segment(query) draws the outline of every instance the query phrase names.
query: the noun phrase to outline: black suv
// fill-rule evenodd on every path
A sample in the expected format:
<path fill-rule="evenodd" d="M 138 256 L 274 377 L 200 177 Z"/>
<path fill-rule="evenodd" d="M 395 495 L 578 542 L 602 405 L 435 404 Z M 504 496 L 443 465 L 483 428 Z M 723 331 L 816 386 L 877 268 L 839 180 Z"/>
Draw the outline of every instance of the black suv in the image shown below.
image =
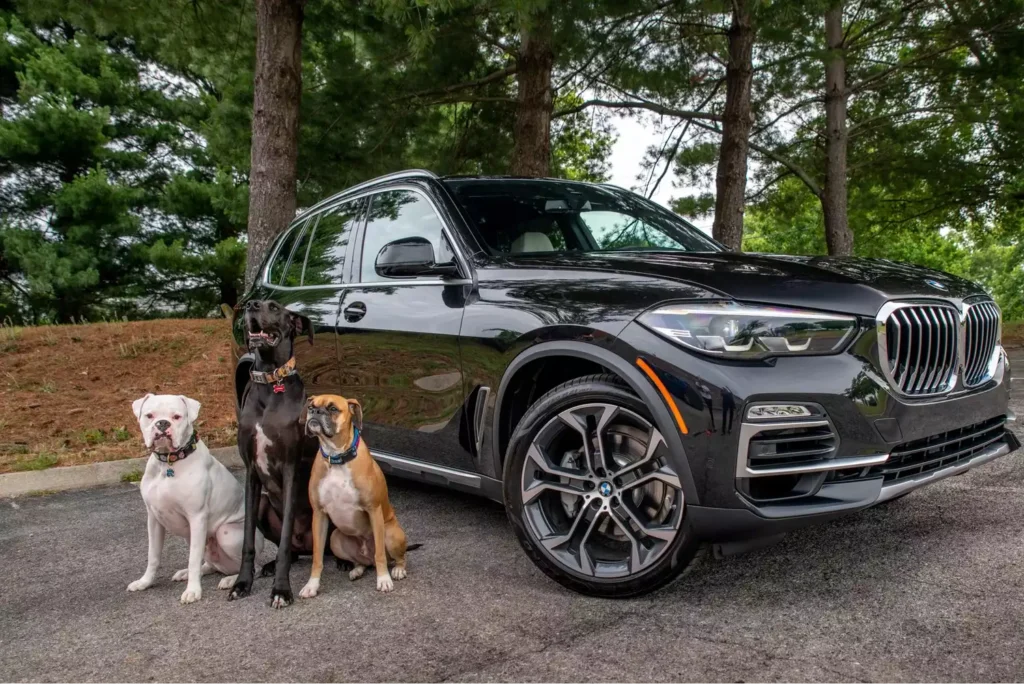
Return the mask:
<path fill-rule="evenodd" d="M 1000 311 L 978 285 L 944 273 L 882 260 L 731 253 L 675 214 L 618 187 L 548 179 L 438 176 L 411 170 L 360 184 L 305 211 L 276 242 L 248 298 L 271 299 L 312 319 L 316 343 L 296 342 L 297 363 L 309 394 L 334 393 L 362 400 L 367 441 L 384 472 L 472 492 L 503 502 L 523 549 L 546 574 L 574 590 L 602 596 L 629 596 L 653 590 L 679 574 L 706 541 L 725 554 L 779 536 L 785 531 L 899 497 L 920 486 L 989 461 L 1020 447 L 1007 427 L 1010 374 L 1000 339 Z M 240 399 L 252 359 L 245 351 L 239 319 L 235 384 Z"/>

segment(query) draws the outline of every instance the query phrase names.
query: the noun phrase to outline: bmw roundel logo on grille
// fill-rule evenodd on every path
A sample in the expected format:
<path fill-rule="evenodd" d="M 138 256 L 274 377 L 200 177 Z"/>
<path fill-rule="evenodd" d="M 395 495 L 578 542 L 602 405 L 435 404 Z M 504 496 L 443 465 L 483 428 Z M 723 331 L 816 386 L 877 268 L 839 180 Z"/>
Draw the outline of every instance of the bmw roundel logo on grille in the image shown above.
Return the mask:
<path fill-rule="evenodd" d="M 930 286 L 936 289 L 944 291 L 948 289 L 946 285 L 936 280 L 932 279 L 925 279 L 925 283 Z"/>
<path fill-rule="evenodd" d="M 603 496 L 609 496 L 612 492 L 612 486 L 607 482 L 601 482 L 598 487 L 599 492 Z"/>

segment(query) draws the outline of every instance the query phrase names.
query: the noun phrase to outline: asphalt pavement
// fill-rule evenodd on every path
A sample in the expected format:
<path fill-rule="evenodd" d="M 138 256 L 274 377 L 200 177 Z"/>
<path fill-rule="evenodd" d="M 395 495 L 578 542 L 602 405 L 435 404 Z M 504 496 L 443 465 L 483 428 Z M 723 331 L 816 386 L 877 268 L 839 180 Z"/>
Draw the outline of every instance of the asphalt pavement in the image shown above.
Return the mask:
<path fill-rule="evenodd" d="M 1017 453 L 957 478 L 950 478 L 891 503 L 790 535 L 770 548 L 722 560 L 703 559 L 685 578 L 648 597 L 623 601 L 591 599 L 566 591 L 539 572 L 518 548 L 501 507 L 469 496 L 391 481 L 392 500 L 411 541 L 425 544 L 409 556 L 410 575 L 388 596 L 375 591 L 372 571 L 355 583 L 328 564 L 319 597 L 276 612 L 268 606 L 271 579 L 257 580 L 253 597 L 229 603 L 213 575 L 203 579 L 204 599 L 187 607 L 177 601 L 184 584 L 170 582 L 172 572 L 186 565 L 187 549 L 180 538 L 167 541 L 159 582 L 146 592 L 128 594 L 125 586 L 143 573 L 146 557 L 145 511 L 137 486 L 130 484 L 0 502 L 0 680 L 141 681 L 379 681 L 595 680 L 714 681 L 999 681 L 1024 679 L 1024 457 Z M 293 564 L 292 583 L 296 595 L 308 576 L 309 560 Z M 1024 379 L 1020 377 L 1013 402 L 1016 413 L 1024 418 Z M 1015 372 L 1024 376 L 1024 354 L 1015 354 Z"/>

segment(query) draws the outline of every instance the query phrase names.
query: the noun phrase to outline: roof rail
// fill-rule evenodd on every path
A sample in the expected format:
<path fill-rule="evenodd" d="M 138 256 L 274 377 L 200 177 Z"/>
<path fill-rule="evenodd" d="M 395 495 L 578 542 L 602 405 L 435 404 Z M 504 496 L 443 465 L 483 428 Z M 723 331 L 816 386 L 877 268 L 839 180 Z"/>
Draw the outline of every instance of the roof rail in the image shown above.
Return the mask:
<path fill-rule="evenodd" d="M 333 202 L 342 197 L 382 182 L 407 178 L 415 178 L 438 179 L 437 175 L 429 170 L 417 169 L 411 169 L 383 175 L 363 182 L 334 194 L 324 199 L 305 210 L 298 213 L 295 218 L 297 219 L 322 207 Z"/>

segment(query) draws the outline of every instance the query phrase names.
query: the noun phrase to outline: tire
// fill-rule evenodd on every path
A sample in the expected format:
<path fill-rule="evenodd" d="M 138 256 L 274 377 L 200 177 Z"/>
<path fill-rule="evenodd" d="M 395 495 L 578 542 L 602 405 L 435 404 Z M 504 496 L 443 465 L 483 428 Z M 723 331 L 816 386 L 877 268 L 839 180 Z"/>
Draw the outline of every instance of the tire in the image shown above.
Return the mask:
<path fill-rule="evenodd" d="M 511 437 L 504 466 L 503 479 L 505 509 L 518 540 L 529 557 L 545 574 L 569 589 L 592 596 L 611 598 L 633 597 L 656 590 L 680 575 L 690 564 L 701 547 L 685 514 L 685 502 L 678 476 L 687 465 L 682 457 L 672 455 L 643 403 L 616 375 L 602 374 L 579 377 L 552 389 L 529 407 Z"/>

